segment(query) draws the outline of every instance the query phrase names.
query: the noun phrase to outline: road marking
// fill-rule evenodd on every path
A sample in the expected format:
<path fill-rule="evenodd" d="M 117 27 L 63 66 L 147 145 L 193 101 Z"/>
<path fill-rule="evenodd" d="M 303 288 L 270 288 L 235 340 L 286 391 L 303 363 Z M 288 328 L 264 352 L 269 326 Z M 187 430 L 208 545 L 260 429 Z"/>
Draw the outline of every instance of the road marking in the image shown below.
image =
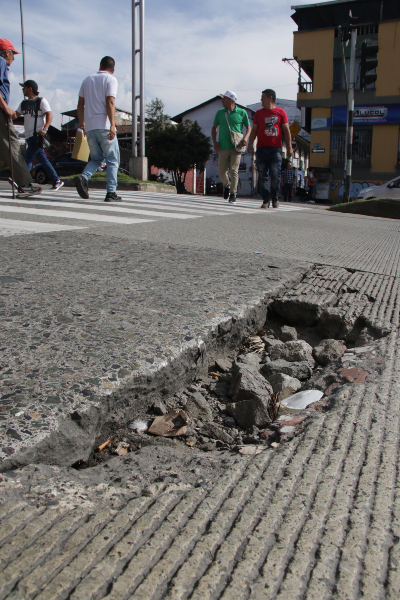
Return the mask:
<path fill-rule="evenodd" d="M 0 213 L 2 212 L 26 214 L 31 214 L 36 216 L 53 217 L 71 219 L 75 219 L 120 224 L 127 225 L 154 221 L 151 219 L 136 219 L 112 216 L 110 215 L 103 215 L 83 213 L 77 212 L 61 211 L 33 208 L 32 209 L 23 207 L 13 206 L 0 206 Z"/>
<path fill-rule="evenodd" d="M 45 233 L 62 231 L 88 229 L 87 227 L 73 226 L 48 223 L 44 223 L 32 221 L 24 221 L 0 218 L 0 236 L 5 237 L 22 234 Z"/>

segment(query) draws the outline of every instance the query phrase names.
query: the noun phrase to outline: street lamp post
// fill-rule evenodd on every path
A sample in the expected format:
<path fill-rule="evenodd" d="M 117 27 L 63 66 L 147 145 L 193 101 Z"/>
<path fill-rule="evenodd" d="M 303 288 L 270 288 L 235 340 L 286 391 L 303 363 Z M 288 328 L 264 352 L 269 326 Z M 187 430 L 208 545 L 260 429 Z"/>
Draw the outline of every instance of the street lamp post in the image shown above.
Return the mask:
<path fill-rule="evenodd" d="M 143 180 L 147 180 L 148 176 L 147 172 L 148 168 L 147 159 L 145 155 L 145 108 L 144 97 L 145 93 L 144 76 L 144 0 L 132 0 L 132 155 L 129 161 L 129 172 L 132 177 Z M 139 151 L 138 150 L 137 103 L 138 98 L 140 101 L 140 110 Z M 138 79 L 137 74 L 139 70 L 139 95 L 137 89 Z M 137 54 L 139 54 L 139 69 L 137 67 Z M 139 28 L 137 15 L 139 11 Z M 137 48 L 137 40 L 140 46 Z"/>
<path fill-rule="evenodd" d="M 26 79 L 25 60 L 25 53 L 24 32 L 23 13 L 23 9 L 22 0 L 20 0 L 20 4 L 21 24 L 22 46 L 22 52 L 23 72 L 23 80 L 25 83 Z"/>

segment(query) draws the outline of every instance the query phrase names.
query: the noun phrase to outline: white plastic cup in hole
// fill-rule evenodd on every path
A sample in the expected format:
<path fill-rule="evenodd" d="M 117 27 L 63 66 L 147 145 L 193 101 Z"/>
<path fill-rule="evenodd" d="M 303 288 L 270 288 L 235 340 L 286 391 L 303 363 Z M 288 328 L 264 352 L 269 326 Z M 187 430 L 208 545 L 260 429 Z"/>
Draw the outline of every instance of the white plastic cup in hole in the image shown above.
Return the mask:
<path fill-rule="evenodd" d="M 300 410 L 305 409 L 309 405 L 320 400 L 323 396 L 323 392 L 316 390 L 307 390 L 299 392 L 288 397 L 281 401 L 281 404 L 286 407 L 291 409 Z"/>

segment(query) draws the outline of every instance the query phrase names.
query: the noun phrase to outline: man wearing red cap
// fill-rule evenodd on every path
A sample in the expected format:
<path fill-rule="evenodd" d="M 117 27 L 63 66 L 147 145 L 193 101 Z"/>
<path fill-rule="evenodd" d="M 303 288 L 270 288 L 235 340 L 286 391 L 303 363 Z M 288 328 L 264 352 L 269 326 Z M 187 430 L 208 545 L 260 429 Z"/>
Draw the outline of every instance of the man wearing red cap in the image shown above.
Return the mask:
<path fill-rule="evenodd" d="M 15 118 L 15 112 L 8 107 L 10 93 L 9 68 L 13 61 L 15 54 L 20 54 L 9 40 L 0 37 L 0 152 L 7 165 L 11 167 L 10 154 L 12 155 L 13 170 L 18 189 L 18 196 L 30 196 L 41 192 L 41 188 L 32 187 L 32 178 L 20 150 L 19 140 L 10 119 Z M 10 129 L 10 143 L 9 145 L 8 126 Z"/>

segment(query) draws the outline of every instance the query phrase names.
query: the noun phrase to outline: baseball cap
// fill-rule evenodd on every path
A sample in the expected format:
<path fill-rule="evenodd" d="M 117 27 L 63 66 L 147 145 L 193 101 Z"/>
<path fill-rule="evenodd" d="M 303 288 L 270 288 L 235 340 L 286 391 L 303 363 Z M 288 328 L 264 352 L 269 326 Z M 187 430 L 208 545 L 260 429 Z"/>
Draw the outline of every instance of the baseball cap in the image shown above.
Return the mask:
<path fill-rule="evenodd" d="M 4 38 L 0 38 L 0 50 L 11 50 L 16 54 L 21 54 L 21 52 L 17 51 L 14 47 L 12 43 L 8 40 Z"/>
<path fill-rule="evenodd" d="M 229 98 L 235 102 L 237 102 L 237 98 L 236 94 L 232 91 L 227 90 L 224 94 L 220 94 L 221 97 L 225 96 Z"/>
<path fill-rule="evenodd" d="M 33 80 L 27 80 L 23 83 L 18 84 L 22 87 L 28 87 L 32 88 L 32 90 L 36 95 L 38 92 L 38 84 Z"/>

